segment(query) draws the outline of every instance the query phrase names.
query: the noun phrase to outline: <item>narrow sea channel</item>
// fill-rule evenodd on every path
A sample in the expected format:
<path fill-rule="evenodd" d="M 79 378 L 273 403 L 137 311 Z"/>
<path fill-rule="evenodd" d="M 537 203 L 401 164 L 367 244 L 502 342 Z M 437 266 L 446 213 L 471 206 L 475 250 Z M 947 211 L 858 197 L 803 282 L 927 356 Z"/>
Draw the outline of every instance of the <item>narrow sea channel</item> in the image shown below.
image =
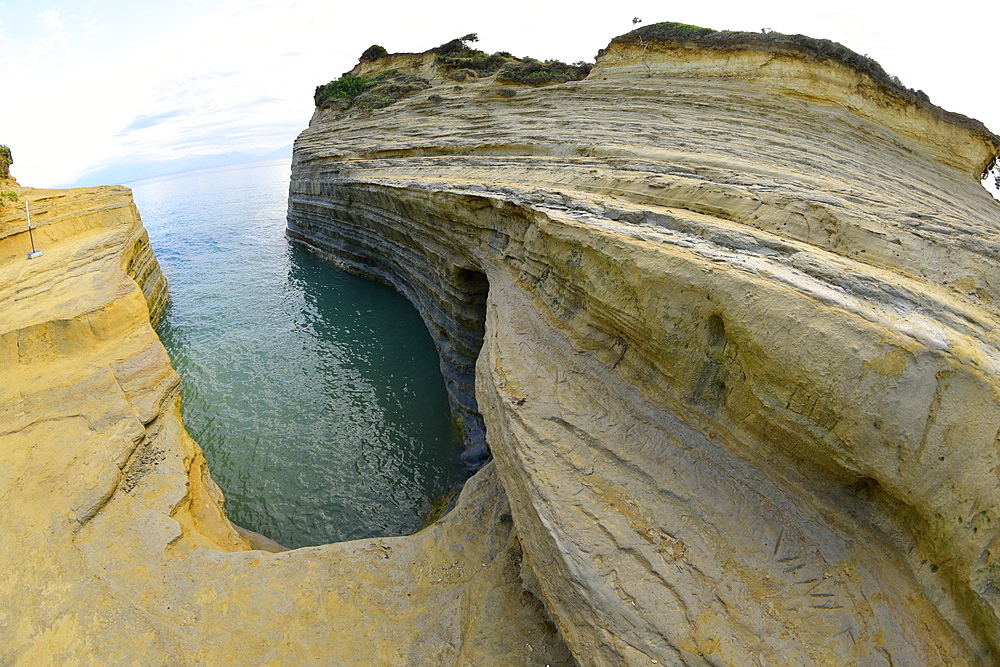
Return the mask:
<path fill-rule="evenodd" d="M 418 314 L 405 298 L 389 288 L 351 276 L 286 241 L 284 233 L 290 161 L 278 160 L 182 173 L 129 183 L 170 288 L 171 301 L 158 332 L 183 380 L 183 415 L 187 429 L 204 450 L 214 479 L 224 491 L 231 520 L 292 548 L 367 537 L 410 533 L 418 529 L 431 500 L 464 478 L 459 439 L 452 425 L 436 350 Z"/>

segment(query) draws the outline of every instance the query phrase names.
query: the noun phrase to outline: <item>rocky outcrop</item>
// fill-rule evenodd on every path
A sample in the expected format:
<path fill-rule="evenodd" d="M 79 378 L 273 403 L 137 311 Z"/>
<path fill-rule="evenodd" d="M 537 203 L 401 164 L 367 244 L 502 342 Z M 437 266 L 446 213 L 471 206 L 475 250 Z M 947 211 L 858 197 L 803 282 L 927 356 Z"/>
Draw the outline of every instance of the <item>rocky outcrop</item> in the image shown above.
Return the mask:
<path fill-rule="evenodd" d="M 10 178 L 9 168 L 11 164 L 13 164 L 12 156 L 9 147 L 0 144 L 0 180 Z"/>
<path fill-rule="evenodd" d="M 1000 152 L 1000 140 L 981 125 L 943 110 L 881 78 L 880 71 L 810 40 L 727 38 L 646 31 L 612 41 L 586 80 L 538 88 L 475 78 L 458 83 L 427 54 L 366 59 L 355 75 L 408 67 L 435 86 L 375 112 L 319 109 L 295 146 L 289 206 L 288 236 L 349 269 L 393 285 L 416 304 L 436 340 L 453 402 L 470 435 L 467 461 L 476 466 L 488 442 L 532 579 L 574 657 L 582 664 L 965 664 L 996 662 L 1000 646 L 997 519 L 1000 506 L 997 308 L 1000 206 L 980 187 L 979 178 Z"/>
<path fill-rule="evenodd" d="M 40 190 L 16 187 L 20 202 L 28 201 L 39 258 L 25 259 L 30 247 L 23 207 L 0 208 L 0 495 L 4 507 L 0 538 L 0 664 L 290 664 L 523 664 L 532 659 L 563 665 L 571 660 L 537 598 L 525 590 L 521 572 L 521 552 L 504 494 L 490 467 L 467 486 L 454 512 L 415 536 L 366 540 L 287 551 L 236 528 L 225 517 L 222 495 L 211 479 L 202 454 L 181 425 L 179 381 L 150 323 L 165 304 L 166 287 L 127 188 Z"/>

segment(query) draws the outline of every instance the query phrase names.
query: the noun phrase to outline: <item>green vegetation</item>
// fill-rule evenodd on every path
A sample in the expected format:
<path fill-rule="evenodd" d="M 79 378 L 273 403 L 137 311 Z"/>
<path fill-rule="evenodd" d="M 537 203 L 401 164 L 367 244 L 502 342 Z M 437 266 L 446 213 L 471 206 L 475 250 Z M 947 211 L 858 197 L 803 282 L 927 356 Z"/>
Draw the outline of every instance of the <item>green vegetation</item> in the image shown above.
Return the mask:
<path fill-rule="evenodd" d="M 9 169 L 10 166 L 13 162 L 11 152 L 9 148 L 5 145 L 0 145 L 0 178 L 10 178 Z"/>
<path fill-rule="evenodd" d="M 496 81 L 522 83 L 532 85 L 544 85 L 584 79 L 592 69 L 592 65 L 581 61 L 570 65 L 557 60 L 549 61 L 543 63 L 532 59 L 526 59 L 522 62 L 504 64 L 497 75 Z"/>
<path fill-rule="evenodd" d="M 538 86 L 582 79 L 590 72 L 592 65 L 581 61 L 571 65 L 558 61 L 541 62 L 530 58 L 517 58 L 505 50 L 490 54 L 471 47 L 470 43 L 478 41 L 477 33 L 471 33 L 430 50 L 436 57 L 436 62 L 450 79 L 462 81 L 498 74 L 497 81 Z M 344 111 L 352 108 L 367 109 L 383 108 L 411 94 L 432 87 L 427 79 L 394 69 L 362 77 L 348 72 L 338 79 L 316 88 L 314 95 L 315 105 L 320 108 Z M 360 62 L 372 62 L 389 55 L 384 47 L 373 45 L 362 54 Z M 436 105 L 444 99 L 437 95 L 427 98 Z M 501 94 L 513 97 L 513 91 L 505 88 Z"/>
<path fill-rule="evenodd" d="M 0 182 L 10 178 L 9 167 L 13 162 L 10 149 L 5 145 L 0 145 Z M 0 191 L 0 208 L 7 206 L 9 201 L 11 203 L 19 201 L 19 197 L 16 191 Z"/>
<path fill-rule="evenodd" d="M 701 37 L 718 31 L 711 29 L 687 24 L 672 22 L 661 22 L 645 26 L 639 30 L 644 38 L 660 39 Z"/>
<path fill-rule="evenodd" d="M 365 50 L 360 57 L 360 61 L 366 61 L 375 60 L 388 54 L 387 50 L 383 47 L 379 45 L 373 45 Z"/>
<path fill-rule="evenodd" d="M 350 108 L 375 109 L 386 107 L 411 94 L 430 87 L 430 82 L 421 77 L 393 70 L 389 70 L 372 76 L 358 76 L 348 73 L 336 80 L 316 88 L 314 100 L 317 107 L 345 110 Z"/>
<path fill-rule="evenodd" d="M 336 80 L 317 88 L 315 96 L 316 105 L 331 99 L 355 98 L 366 90 L 379 84 L 388 72 L 382 75 L 371 77 L 358 76 L 348 73 Z"/>
<path fill-rule="evenodd" d="M 478 41 L 478 37 L 474 32 L 462 38 L 453 40 L 432 50 L 438 53 L 437 62 L 451 71 L 451 77 L 462 80 L 474 74 L 479 77 L 488 76 L 498 72 L 497 81 L 521 83 L 532 85 L 542 85 L 582 79 L 590 72 L 591 65 L 581 62 L 568 65 L 559 61 L 551 61 L 541 62 L 531 58 L 518 58 L 505 51 L 500 51 L 492 54 L 470 47 L 468 43 Z"/>
<path fill-rule="evenodd" d="M 467 42 L 478 41 L 478 37 L 474 32 L 462 38 L 451 41 L 432 50 L 438 53 L 437 63 L 456 70 L 470 70 L 481 76 L 489 75 L 497 71 L 506 64 L 512 62 L 519 62 L 519 60 L 507 52 L 498 52 L 490 55 L 483 51 L 469 47 Z"/>
<path fill-rule="evenodd" d="M 430 50 L 431 52 L 435 52 L 441 55 L 445 55 L 470 50 L 468 43 L 478 41 L 478 33 L 471 33 L 460 38 L 454 39 L 440 46 Z"/>
<path fill-rule="evenodd" d="M 492 54 L 470 47 L 468 43 L 478 41 L 478 35 L 474 32 L 463 37 L 450 41 L 432 50 L 438 54 L 437 63 L 452 71 L 452 77 L 461 80 L 473 75 L 478 76 L 487 76 L 492 74 L 508 63 L 521 61 L 508 52 L 499 52 Z"/>

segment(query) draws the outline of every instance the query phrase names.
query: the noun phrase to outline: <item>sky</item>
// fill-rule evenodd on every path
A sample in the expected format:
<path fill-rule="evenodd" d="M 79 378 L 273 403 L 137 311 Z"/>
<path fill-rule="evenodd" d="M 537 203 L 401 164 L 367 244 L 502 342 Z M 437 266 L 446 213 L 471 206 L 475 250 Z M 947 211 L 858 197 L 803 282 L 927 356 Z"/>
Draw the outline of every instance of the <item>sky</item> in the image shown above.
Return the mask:
<path fill-rule="evenodd" d="M 913 2 L 843 0 L 833 3 L 722 0 L 702 3 L 629 0 L 524 1 L 424 0 L 417 2 L 374 0 L 283 0 L 279 2 L 244 0 L 0 0 L 0 143 L 11 147 L 14 161 L 11 172 L 23 186 L 53 187 L 78 183 L 122 182 L 187 167 L 282 155 L 311 118 L 313 89 L 351 69 L 367 46 L 378 43 L 392 52 L 423 51 L 471 32 L 479 33 L 478 48 L 543 59 L 589 60 L 615 36 L 631 30 L 634 16 L 646 23 L 675 21 L 719 29 L 795 33 L 831 39 L 873 58 L 910 88 L 923 89 L 938 106 L 981 120 L 993 131 L 1000 134 L 1000 92 L 995 27 L 1000 24 L 1000 1 L 982 0 L 936 5 L 934 11 L 919 11 Z"/>

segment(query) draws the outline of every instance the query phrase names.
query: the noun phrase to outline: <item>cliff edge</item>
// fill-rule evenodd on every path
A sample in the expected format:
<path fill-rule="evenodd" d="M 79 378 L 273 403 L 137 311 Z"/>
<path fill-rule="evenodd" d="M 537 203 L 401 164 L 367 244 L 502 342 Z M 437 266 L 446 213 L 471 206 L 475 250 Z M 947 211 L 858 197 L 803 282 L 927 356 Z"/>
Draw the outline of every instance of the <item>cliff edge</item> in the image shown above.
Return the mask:
<path fill-rule="evenodd" d="M 704 34 L 675 26 L 648 27 L 612 42 L 591 69 L 478 54 L 453 43 L 420 55 L 369 50 L 349 79 L 330 88 L 294 149 L 287 235 L 349 269 L 396 286 L 416 304 L 435 338 L 454 407 L 468 434 L 467 462 L 478 468 L 453 512 L 417 535 L 269 552 L 230 523 L 200 451 L 180 422 L 178 380 L 150 324 L 165 305 L 166 288 L 127 188 L 36 190 L 11 183 L 0 214 L 0 587 L 0 663 L 187 664 L 995 664 L 1000 643 L 997 529 L 1000 422 L 997 306 L 1000 206 L 980 187 L 979 176 L 1000 152 L 995 134 L 886 82 L 872 66 L 814 40 Z M 28 203 L 40 256 L 31 259 L 23 202 Z"/>
<path fill-rule="evenodd" d="M 384 87 L 361 103 L 323 100 L 294 148 L 287 235 L 352 271 L 392 284 L 417 305 L 437 343 L 454 405 L 468 427 L 470 464 L 491 456 L 507 496 L 526 565 L 570 652 L 582 664 L 971 664 L 996 662 L 1000 645 L 997 536 L 1000 414 L 998 328 L 1000 209 L 978 182 L 1000 152 L 1000 139 L 975 121 L 944 111 L 839 45 L 806 38 L 720 33 L 673 25 L 651 26 L 612 41 L 583 80 L 546 81 L 463 67 L 446 48 L 419 54 L 386 54 L 373 47 L 350 75 Z"/>

